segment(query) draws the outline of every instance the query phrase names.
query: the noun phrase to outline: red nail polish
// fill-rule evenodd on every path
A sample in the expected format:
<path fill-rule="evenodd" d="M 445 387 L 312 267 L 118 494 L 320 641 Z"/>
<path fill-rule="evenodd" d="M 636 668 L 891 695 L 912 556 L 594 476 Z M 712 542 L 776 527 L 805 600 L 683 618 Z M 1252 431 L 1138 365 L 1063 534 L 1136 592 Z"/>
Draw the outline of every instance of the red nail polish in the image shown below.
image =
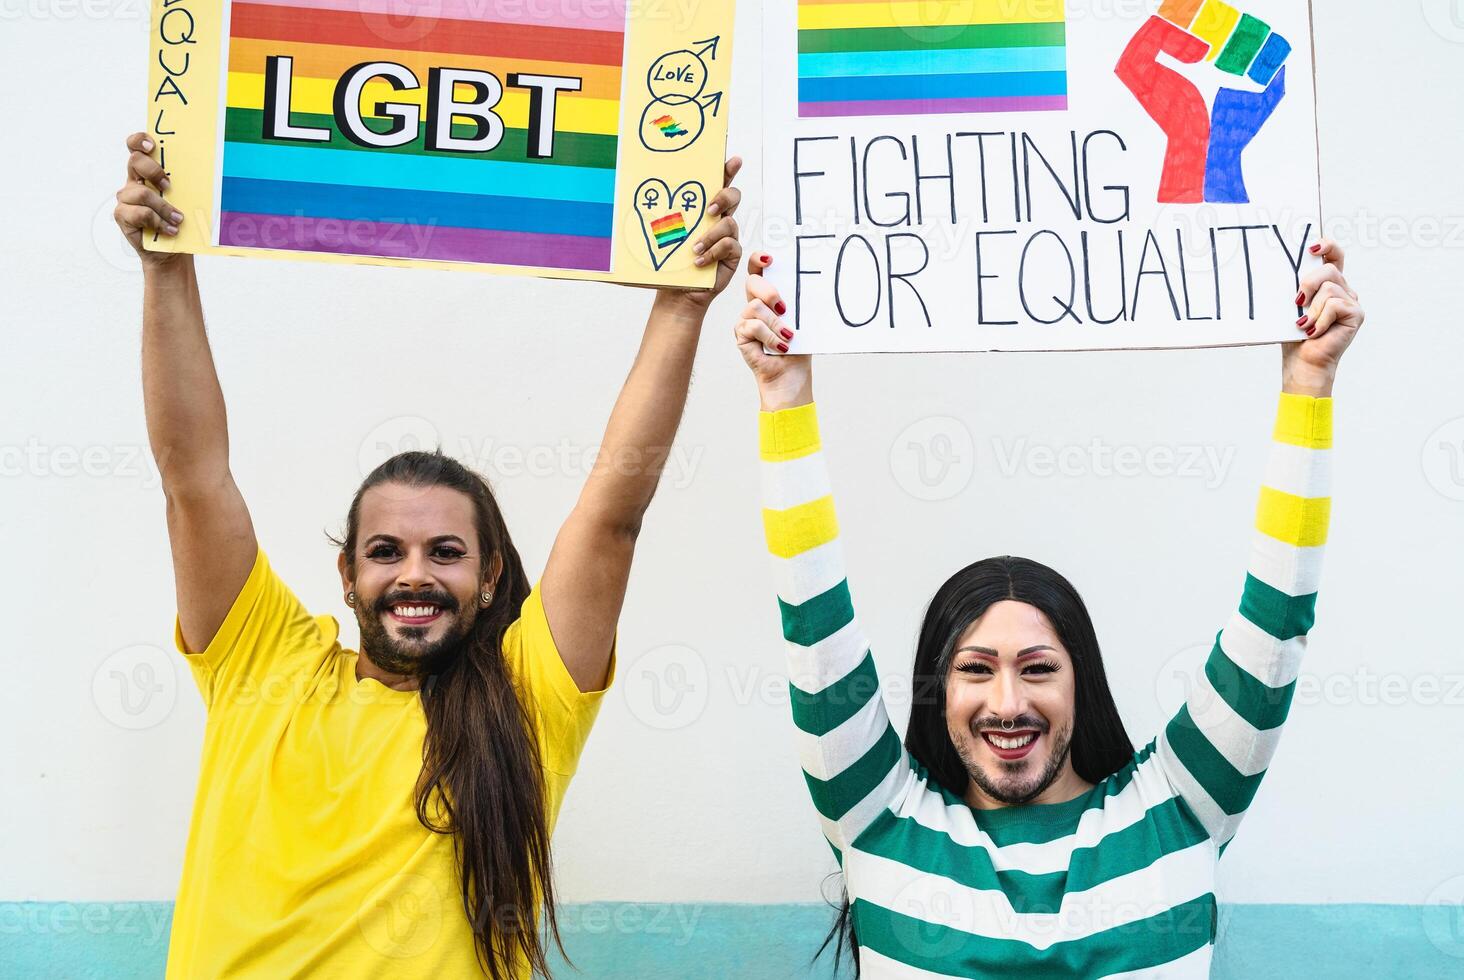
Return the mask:
<path fill-rule="evenodd" d="M 791 341 L 794 337 L 794 333 L 788 329 L 784 328 L 780 330 L 781 336 L 786 340 Z"/>
<path fill-rule="evenodd" d="M 1316 328 L 1314 327 L 1308 327 L 1306 331 L 1305 331 L 1307 336 L 1314 336 Z"/>
<path fill-rule="evenodd" d="M 783 353 L 787 353 L 789 350 L 789 346 L 785 343 L 780 343 L 776 346 L 778 350 Z"/>
<path fill-rule="evenodd" d="M 1300 307 L 1304 302 L 1305 296 L 1304 291 L 1298 293 L 1294 305 Z"/>
<path fill-rule="evenodd" d="M 1309 319 L 1309 316 L 1303 316 L 1299 318 L 1296 325 L 1299 327 L 1302 327 L 1306 325 Z"/>
<path fill-rule="evenodd" d="M 787 310 L 786 303 L 780 301 L 775 304 L 774 309 L 776 313 L 780 316 L 784 315 Z"/>
<path fill-rule="evenodd" d="M 767 254 L 761 254 L 759 258 L 760 263 L 765 266 L 770 265 L 772 261 L 772 257 Z"/>
<path fill-rule="evenodd" d="M 1316 244 L 1310 247 L 1311 253 L 1316 254 L 1320 254 L 1322 250 L 1322 244 Z"/>

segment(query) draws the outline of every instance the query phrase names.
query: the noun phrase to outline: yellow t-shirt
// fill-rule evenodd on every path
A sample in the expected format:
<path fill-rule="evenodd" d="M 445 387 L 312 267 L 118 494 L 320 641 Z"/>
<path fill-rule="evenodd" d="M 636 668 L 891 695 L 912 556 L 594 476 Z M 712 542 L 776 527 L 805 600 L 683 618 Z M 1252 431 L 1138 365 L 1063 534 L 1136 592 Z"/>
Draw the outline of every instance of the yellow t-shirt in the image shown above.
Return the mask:
<path fill-rule="evenodd" d="M 214 978 L 454 978 L 482 975 L 461 898 L 451 835 L 430 833 L 417 819 L 414 802 L 426 723 L 417 692 L 400 692 L 355 675 L 356 652 L 341 648 L 334 618 L 311 615 L 271 568 L 261 548 L 245 585 L 206 651 L 190 655 L 175 623 L 175 642 L 188 661 L 208 709 L 200 775 L 171 935 L 167 976 L 179 980 Z M 505 635 L 502 652 L 535 721 L 546 779 L 551 830 L 604 692 L 580 693 L 554 646 L 537 585 Z"/>

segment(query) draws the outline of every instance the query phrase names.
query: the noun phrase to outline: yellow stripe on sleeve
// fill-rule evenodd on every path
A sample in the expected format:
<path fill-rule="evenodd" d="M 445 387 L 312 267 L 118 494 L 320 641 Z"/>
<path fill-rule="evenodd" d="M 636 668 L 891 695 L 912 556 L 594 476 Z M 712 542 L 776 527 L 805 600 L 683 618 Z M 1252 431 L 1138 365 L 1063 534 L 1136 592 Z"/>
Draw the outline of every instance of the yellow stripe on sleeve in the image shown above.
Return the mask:
<path fill-rule="evenodd" d="M 763 520 L 769 551 L 779 558 L 792 558 L 835 540 L 838 536 L 837 520 L 832 495 L 826 496 L 782 511 L 763 509 Z"/>
<path fill-rule="evenodd" d="M 763 462 L 782 462 L 802 458 L 820 450 L 821 446 L 815 404 L 808 404 L 776 412 L 762 412 L 759 416 L 760 455 Z"/>
<path fill-rule="evenodd" d="M 1331 497 L 1306 498 L 1293 495 L 1264 485 L 1261 490 L 1256 520 L 1257 530 L 1279 541 L 1298 547 L 1320 546 L 1326 543 L 1331 503 Z"/>
<path fill-rule="evenodd" d="M 1333 431 L 1333 398 L 1319 398 L 1282 392 L 1280 398 L 1273 438 L 1277 441 L 1305 448 L 1316 449 L 1332 449 Z"/>

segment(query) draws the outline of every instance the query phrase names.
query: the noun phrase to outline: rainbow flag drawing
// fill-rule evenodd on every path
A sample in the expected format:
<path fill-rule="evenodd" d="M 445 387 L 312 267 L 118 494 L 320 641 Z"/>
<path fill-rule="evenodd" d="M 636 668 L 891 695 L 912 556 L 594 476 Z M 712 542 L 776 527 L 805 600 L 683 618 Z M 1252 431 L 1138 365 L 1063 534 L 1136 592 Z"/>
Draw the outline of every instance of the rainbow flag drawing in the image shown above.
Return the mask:
<path fill-rule="evenodd" d="M 218 244 L 610 272 L 625 21 L 624 4 L 506 4 L 482 0 L 434 0 L 428 15 L 406 0 L 233 0 L 228 5 L 228 50 Z M 426 121 L 430 71 L 446 66 L 492 73 L 502 82 L 502 96 L 492 110 L 503 120 L 503 139 L 492 151 L 472 153 L 427 149 Z M 363 147 L 342 134 L 333 115 L 337 81 L 357 64 L 390 61 L 408 68 L 421 85 L 397 89 L 385 77 L 369 80 L 359 94 L 364 126 L 378 133 L 390 132 L 395 119 L 374 114 L 384 102 L 421 106 L 418 136 L 398 147 Z M 580 90 L 558 92 L 552 156 L 531 156 L 529 125 L 536 92 L 512 83 L 515 75 L 577 77 Z M 265 84 L 267 58 L 291 57 L 290 124 L 329 132 L 323 142 L 266 139 L 263 116 L 273 106 Z M 450 123 L 452 137 L 471 138 L 480 131 L 476 121 L 455 115 Z M 262 240 L 261 229 L 280 228 L 282 240 Z M 470 100 L 467 84 L 455 88 L 461 102 Z"/>
<path fill-rule="evenodd" d="M 1067 109 L 1067 86 L 1065 14 L 1062 0 L 798 0 L 799 117 L 862 116 L 1049 110 Z"/>
<path fill-rule="evenodd" d="M 668 248 L 688 238 L 689 233 L 684 220 L 682 212 L 678 211 L 672 214 L 652 222 L 651 229 L 656 241 L 658 248 Z"/>
<path fill-rule="evenodd" d="M 687 135 L 687 130 L 673 117 L 669 115 L 662 115 L 652 121 L 660 130 L 667 139 Z"/>

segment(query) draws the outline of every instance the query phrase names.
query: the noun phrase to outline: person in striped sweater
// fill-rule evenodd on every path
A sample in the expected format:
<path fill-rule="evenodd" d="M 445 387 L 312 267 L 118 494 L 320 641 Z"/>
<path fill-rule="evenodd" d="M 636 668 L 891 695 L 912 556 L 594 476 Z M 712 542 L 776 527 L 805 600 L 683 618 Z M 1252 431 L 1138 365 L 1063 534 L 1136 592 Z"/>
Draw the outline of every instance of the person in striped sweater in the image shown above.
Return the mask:
<path fill-rule="evenodd" d="M 761 274 L 772 258 L 753 256 L 737 342 L 758 383 L 765 525 L 787 648 L 794 720 L 806 782 L 844 879 L 845 904 L 829 940 L 850 945 L 856 975 L 904 980 L 1004 975 L 1034 977 L 1206 977 L 1216 934 L 1215 870 L 1270 763 L 1290 702 L 1314 610 L 1328 523 L 1333 384 L 1339 360 L 1364 322 L 1364 313 L 1344 274 L 1343 251 L 1325 240 L 1311 250 L 1325 261 L 1300 284 L 1298 342 L 1282 345 L 1282 390 L 1239 608 L 1220 631 L 1198 683 L 1164 731 L 1137 752 L 1125 733 L 1109 690 L 1091 620 L 1074 586 L 1051 568 L 1018 557 L 987 558 L 957 572 L 938 590 L 923 619 L 914 666 L 914 703 L 903 743 L 888 718 L 870 648 L 854 613 L 813 400 L 811 358 L 786 354 L 792 337 L 778 293 Z"/>

